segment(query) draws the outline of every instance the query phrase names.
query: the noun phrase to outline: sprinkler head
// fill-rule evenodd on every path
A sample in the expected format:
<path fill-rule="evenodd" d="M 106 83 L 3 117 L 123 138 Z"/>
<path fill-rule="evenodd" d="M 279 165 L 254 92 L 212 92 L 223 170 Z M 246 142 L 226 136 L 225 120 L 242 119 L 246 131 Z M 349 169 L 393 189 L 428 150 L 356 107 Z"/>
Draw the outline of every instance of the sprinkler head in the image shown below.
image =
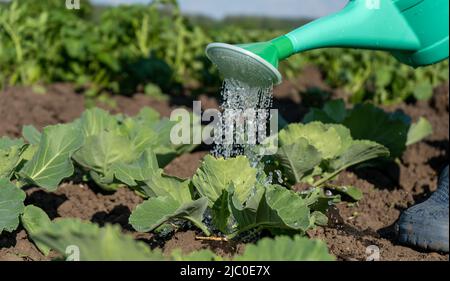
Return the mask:
<path fill-rule="evenodd" d="M 206 49 L 206 55 L 219 69 L 222 75 L 227 79 L 235 79 L 245 83 L 253 87 L 269 87 L 273 85 L 277 85 L 281 83 L 282 77 L 280 73 L 277 69 L 278 65 L 278 50 L 272 43 L 268 42 L 259 43 L 240 45 L 233 45 L 222 43 L 213 43 L 208 45 Z"/>

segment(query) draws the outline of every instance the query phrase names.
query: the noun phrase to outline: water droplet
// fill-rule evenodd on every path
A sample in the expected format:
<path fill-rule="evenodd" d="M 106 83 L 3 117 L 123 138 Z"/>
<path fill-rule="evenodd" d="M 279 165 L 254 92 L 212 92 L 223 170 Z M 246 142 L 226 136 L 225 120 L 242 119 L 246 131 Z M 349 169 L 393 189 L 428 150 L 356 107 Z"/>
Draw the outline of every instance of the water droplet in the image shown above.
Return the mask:
<path fill-rule="evenodd" d="M 281 184 L 284 182 L 282 176 L 281 171 L 279 170 L 275 170 L 276 176 L 277 174 L 278 183 Z"/>

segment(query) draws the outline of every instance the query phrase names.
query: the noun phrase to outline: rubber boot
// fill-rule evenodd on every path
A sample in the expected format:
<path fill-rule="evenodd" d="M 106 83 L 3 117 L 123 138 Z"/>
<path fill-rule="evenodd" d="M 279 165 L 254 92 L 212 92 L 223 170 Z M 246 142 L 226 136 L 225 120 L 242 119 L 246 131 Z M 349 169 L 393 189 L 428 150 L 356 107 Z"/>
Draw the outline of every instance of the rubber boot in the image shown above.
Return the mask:
<path fill-rule="evenodd" d="M 442 173 L 439 180 L 437 191 L 431 195 L 429 199 L 406 210 L 400 217 L 396 225 L 396 229 L 399 241 L 402 243 L 421 248 L 425 250 L 444 252 L 449 252 L 449 167 L 447 166 Z"/>

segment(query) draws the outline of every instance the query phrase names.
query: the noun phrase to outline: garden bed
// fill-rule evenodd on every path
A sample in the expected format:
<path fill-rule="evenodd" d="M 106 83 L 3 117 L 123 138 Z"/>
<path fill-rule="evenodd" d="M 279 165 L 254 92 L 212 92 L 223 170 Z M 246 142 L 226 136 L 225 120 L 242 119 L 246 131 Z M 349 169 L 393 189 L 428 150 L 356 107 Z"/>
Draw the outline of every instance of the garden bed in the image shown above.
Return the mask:
<path fill-rule="evenodd" d="M 372 169 L 343 172 L 336 181 L 341 184 L 356 186 L 364 192 L 364 198 L 356 204 L 341 203 L 329 212 L 330 222 L 328 227 L 320 227 L 308 232 L 309 236 L 326 241 L 332 254 L 340 260 L 365 260 L 368 256 L 365 249 L 372 244 L 380 249 L 380 260 L 449 260 L 449 255 L 427 252 L 398 245 L 395 240 L 392 226 L 404 209 L 427 198 L 436 187 L 438 173 L 448 161 L 449 136 L 448 83 L 435 89 L 435 95 L 430 101 L 390 106 L 386 110 L 402 109 L 416 121 L 421 116 L 426 117 L 434 127 L 434 133 L 424 141 L 408 147 L 399 163 L 389 168 L 389 172 Z M 136 233 L 128 224 L 128 218 L 132 210 L 143 200 L 131 190 L 122 188 L 115 193 L 108 193 L 94 186 L 72 182 L 66 182 L 61 185 L 56 192 L 52 193 L 33 187 L 26 189 L 27 197 L 25 204 L 33 204 L 44 209 L 51 218 L 62 217 L 75 217 L 101 224 L 116 223 L 121 225 L 125 231 L 133 234 L 135 238 L 146 242 L 152 247 L 160 247 L 167 253 L 176 248 L 180 248 L 185 252 L 206 248 L 210 248 L 222 256 L 231 256 L 242 251 L 246 245 L 229 242 L 212 242 L 196 240 L 196 231 L 187 229 L 180 230 L 171 237 L 163 241 L 150 234 Z M 35 94 L 31 88 L 24 87 L 10 88 L 0 94 L 0 136 L 19 137 L 23 125 L 33 124 L 39 129 L 47 125 L 71 121 L 81 115 L 85 102 L 83 96 L 76 93 L 70 84 L 55 84 L 47 87 L 47 94 Z M 287 82 L 275 90 L 275 106 L 288 121 L 299 121 L 308 110 L 298 92 L 304 92 L 314 87 L 331 92 L 334 97 L 342 96 L 341 92 L 328 89 L 316 70 L 308 70 L 295 84 Z M 3 233 L 0 237 L 0 260 L 47 260 L 55 257 L 54 252 L 48 257 L 43 256 L 28 239 L 25 230 L 20 228 L 12 233 Z M 168 116 L 171 109 L 177 106 L 189 104 L 189 97 L 165 101 L 158 101 L 141 94 L 137 94 L 132 97 L 114 97 L 115 107 L 102 105 L 114 112 L 122 112 L 128 114 L 136 114 L 142 106 L 151 106 L 164 116 Z M 167 174 L 185 178 L 193 175 L 207 151 L 208 147 L 202 146 L 195 151 L 181 156 L 170 163 L 165 169 Z M 204 107 L 217 107 L 217 101 L 213 98 L 201 96 Z"/>

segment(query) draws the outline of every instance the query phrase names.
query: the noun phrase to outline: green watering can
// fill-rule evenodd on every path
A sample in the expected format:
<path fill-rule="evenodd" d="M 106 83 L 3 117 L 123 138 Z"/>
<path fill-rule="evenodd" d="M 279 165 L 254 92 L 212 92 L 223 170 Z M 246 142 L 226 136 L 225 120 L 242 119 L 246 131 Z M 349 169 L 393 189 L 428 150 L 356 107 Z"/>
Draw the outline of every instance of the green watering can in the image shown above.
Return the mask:
<path fill-rule="evenodd" d="M 234 78 L 245 82 L 252 86 L 260 87 L 280 84 L 283 78 L 277 69 L 280 60 L 286 59 L 293 54 L 314 49 L 329 47 L 345 47 L 388 51 L 400 61 L 414 67 L 432 64 L 448 58 L 449 52 L 449 0 L 350 0 L 346 7 L 337 13 L 314 21 L 287 34 L 267 42 L 238 45 L 231 45 L 223 43 L 212 43 L 207 46 L 206 53 L 209 59 L 218 66 L 221 73 L 227 78 Z"/>

